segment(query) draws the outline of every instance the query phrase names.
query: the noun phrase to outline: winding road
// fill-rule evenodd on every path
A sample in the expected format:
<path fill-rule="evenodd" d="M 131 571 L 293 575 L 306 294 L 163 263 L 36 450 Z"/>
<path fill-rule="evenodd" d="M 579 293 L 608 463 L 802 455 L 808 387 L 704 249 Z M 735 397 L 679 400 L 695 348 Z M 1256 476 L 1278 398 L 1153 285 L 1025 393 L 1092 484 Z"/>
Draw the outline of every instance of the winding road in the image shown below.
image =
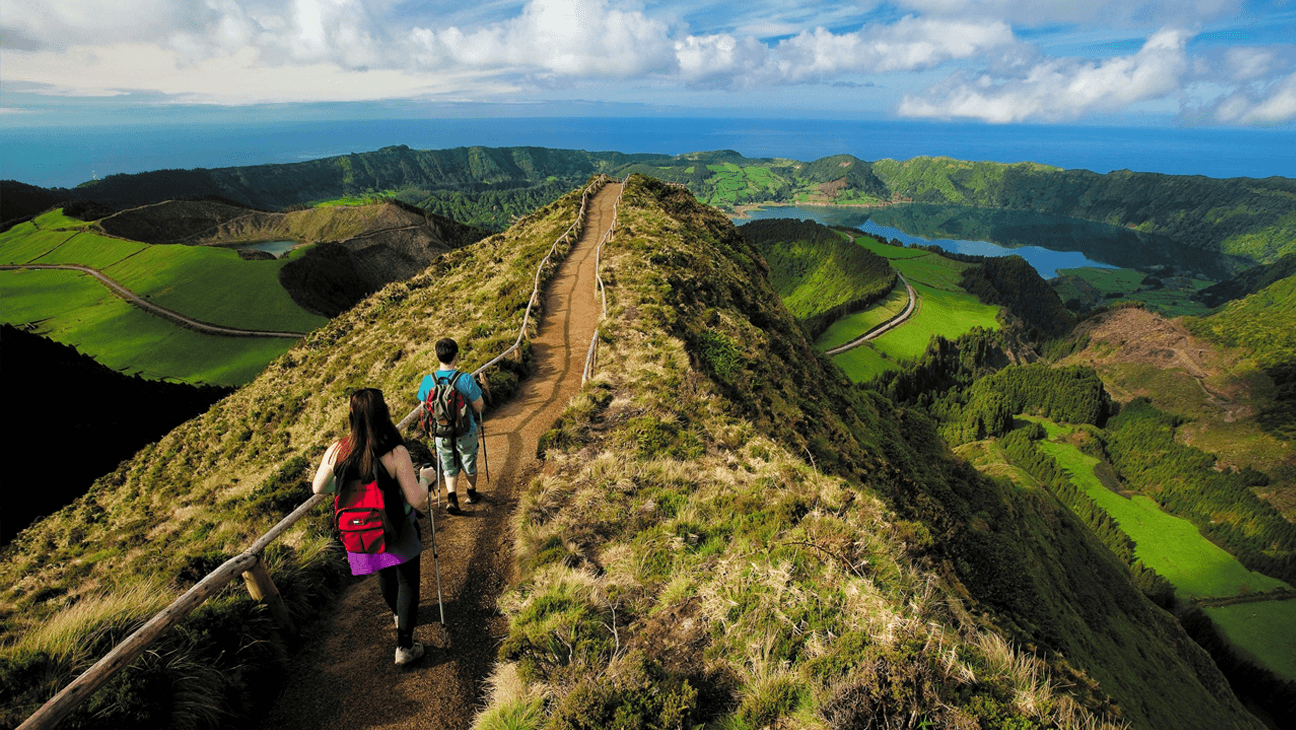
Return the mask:
<path fill-rule="evenodd" d="M 300 338 L 307 333 L 241 329 L 224 326 L 196 320 L 174 311 L 154 304 L 134 293 L 98 270 L 88 266 L 72 264 L 22 264 L 20 265 L 0 265 L 0 271 L 9 270 L 36 269 L 75 270 L 90 274 L 104 284 L 115 294 L 143 310 L 181 326 L 206 334 L 222 336 L 245 337 Z"/>
<path fill-rule="evenodd" d="M 597 244 L 611 226 L 620 184 L 607 184 L 592 198 L 583 232 L 544 293 L 543 316 L 532 344 L 533 372 L 523 382 L 516 397 L 492 411 L 485 423 L 485 451 L 491 479 L 477 484 L 484 500 L 454 517 L 435 511 L 442 586 L 450 647 L 436 646 L 440 635 L 436 577 L 431 549 L 422 553 L 422 590 L 416 639 L 430 645 L 426 657 L 403 669 L 393 665 L 395 634 L 391 615 L 378 593 L 376 578 L 358 580 L 344 591 L 332 616 L 308 630 L 304 648 L 291 661 L 286 686 L 260 726 L 265 730 L 348 730 L 381 728 L 428 729 L 468 727 L 483 698 L 483 684 L 495 661 L 498 645 L 507 635 L 507 622 L 497 609 L 496 602 L 514 578 L 512 524 L 519 497 L 539 468 L 536 451 L 540 435 L 549 428 L 579 388 L 587 350 L 602 311 L 595 294 Z"/>
<path fill-rule="evenodd" d="M 829 355 L 836 355 L 861 345 L 866 342 L 876 338 L 907 321 L 918 306 L 918 298 L 915 290 L 903 275 L 897 271 L 897 275 L 906 286 L 909 299 L 906 309 L 894 317 L 872 328 L 859 337 L 843 345 L 824 351 Z"/>

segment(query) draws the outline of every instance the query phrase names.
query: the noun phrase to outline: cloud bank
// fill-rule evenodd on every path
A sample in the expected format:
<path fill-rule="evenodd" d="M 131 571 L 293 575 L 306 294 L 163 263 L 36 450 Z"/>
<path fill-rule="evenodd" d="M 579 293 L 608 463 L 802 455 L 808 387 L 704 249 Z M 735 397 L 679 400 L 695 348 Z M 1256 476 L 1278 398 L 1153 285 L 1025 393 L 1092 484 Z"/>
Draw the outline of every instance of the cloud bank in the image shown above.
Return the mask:
<path fill-rule="evenodd" d="M 753 0 L 736 9 L 729 3 L 631 3 L 635 0 L 530 0 L 524 4 L 488 2 L 469 7 L 438 0 L 418 5 L 386 0 L 0 0 L 0 64 L 4 89 L 68 96 L 155 95 L 174 102 L 227 104 L 434 99 L 492 101 L 527 98 L 555 88 L 578 89 L 582 98 L 598 98 L 600 93 L 689 94 L 723 103 L 726 94 L 821 88 L 820 95 L 857 93 L 864 106 L 889 93 L 889 108 L 861 110 L 913 117 L 963 118 L 1002 123 L 1099 118 L 1153 104 L 1178 105 L 1186 123 L 1273 125 L 1295 120 L 1292 45 L 1190 49 L 1202 26 L 1243 13 L 1242 0 L 1152 0 L 1140 3 L 1106 0 L 1041 3 L 1035 0 L 864 0 L 833 6 L 802 0 Z M 1036 39 L 1064 26 L 1071 29 L 1129 28 L 1121 37 L 1142 36 L 1142 48 L 1126 55 L 1048 56 Z"/>

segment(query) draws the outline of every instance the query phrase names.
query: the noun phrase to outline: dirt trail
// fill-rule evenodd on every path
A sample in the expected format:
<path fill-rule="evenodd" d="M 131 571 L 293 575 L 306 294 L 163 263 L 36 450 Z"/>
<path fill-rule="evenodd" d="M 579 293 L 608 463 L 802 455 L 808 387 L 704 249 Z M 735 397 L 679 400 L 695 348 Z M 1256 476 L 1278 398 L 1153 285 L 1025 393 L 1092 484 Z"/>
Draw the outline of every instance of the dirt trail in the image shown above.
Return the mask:
<path fill-rule="evenodd" d="M 73 264 L 21 264 L 17 265 L 0 265 L 0 270 L 47 269 L 75 270 L 90 274 L 110 289 L 113 293 L 149 313 L 178 325 L 206 334 L 222 336 L 249 337 L 265 337 L 299 339 L 307 333 L 300 332 L 256 330 L 228 327 L 190 318 L 173 310 L 159 306 L 141 297 L 98 270 L 88 266 Z"/>
<path fill-rule="evenodd" d="M 484 423 L 491 480 L 486 484 L 483 469 L 478 486 L 484 498 L 478 505 L 465 505 L 464 516 L 436 515 L 444 607 L 452 646 L 448 649 L 432 647 L 424 658 L 406 669 L 393 666 L 395 632 L 391 615 L 378 593 L 376 578 L 363 579 L 344 591 L 333 618 L 322 621 L 305 636 L 306 645 L 292 661 L 287 686 L 261 726 L 266 729 L 349 730 L 376 728 L 466 728 L 483 699 L 483 683 L 508 628 L 495 603 L 514 575 L 511 525 L 519 496 L 539 466 L 535 453 L 539 438 L 580 388 L 586 353 L 601 311 L 595 296 L 595 247 L 612 222 L 613 206 L 622 186 L 609 183 L 593 199 L 585 232 L 548 286 L 537 336 L 533 342 L 534 370 L 514 399 L 493 411 Z M 428 549 L 422 556 L 422 589 L 416 638 L 427 644 L 437 633 L 438 605 L 432 552 Z"/>

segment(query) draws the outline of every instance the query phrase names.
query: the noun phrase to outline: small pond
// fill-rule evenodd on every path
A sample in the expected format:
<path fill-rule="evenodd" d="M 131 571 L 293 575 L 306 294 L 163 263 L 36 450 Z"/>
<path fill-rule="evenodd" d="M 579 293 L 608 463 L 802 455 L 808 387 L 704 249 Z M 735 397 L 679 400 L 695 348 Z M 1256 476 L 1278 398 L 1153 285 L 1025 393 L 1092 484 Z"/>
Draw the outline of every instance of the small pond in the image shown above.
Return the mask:
<path fill-rule="evenodd" d="M 257 250 L 270 253 L 277 258 L 280 258 L 297 246 L 302 244 L 300 241 L 287 240 L 279 240 L 277 241 L 266 241 L 251 243 L 230 244 L 229 248 Z"/>

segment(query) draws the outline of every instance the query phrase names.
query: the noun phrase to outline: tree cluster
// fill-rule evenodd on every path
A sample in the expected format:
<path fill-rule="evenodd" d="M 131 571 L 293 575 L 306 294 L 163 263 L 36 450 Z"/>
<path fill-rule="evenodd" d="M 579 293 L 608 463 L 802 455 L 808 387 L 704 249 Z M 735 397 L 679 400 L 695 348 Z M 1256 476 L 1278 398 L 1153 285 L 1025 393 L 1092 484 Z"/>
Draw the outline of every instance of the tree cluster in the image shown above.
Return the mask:
<path fill-rule="evenodd" d="M 1180 420 L 1155 409 L 1147 399 L 1136 398 L 1108 422 L 1103 445 L 1105 454 L 1125 484 L 1157 501 L 1167 512 L 1191 520 L 1203 535 L 1236 557 L 1245 567 L 1290 583 L 1296 581 L 1296 526 L 1284 518 L 1278 510 L 1257 496 L 1251 488 L 1269 483 L 1266 475 L 1253 469 L 1217 470 L 1214 455 L 1177 442 L 1173 433 Z"/>

